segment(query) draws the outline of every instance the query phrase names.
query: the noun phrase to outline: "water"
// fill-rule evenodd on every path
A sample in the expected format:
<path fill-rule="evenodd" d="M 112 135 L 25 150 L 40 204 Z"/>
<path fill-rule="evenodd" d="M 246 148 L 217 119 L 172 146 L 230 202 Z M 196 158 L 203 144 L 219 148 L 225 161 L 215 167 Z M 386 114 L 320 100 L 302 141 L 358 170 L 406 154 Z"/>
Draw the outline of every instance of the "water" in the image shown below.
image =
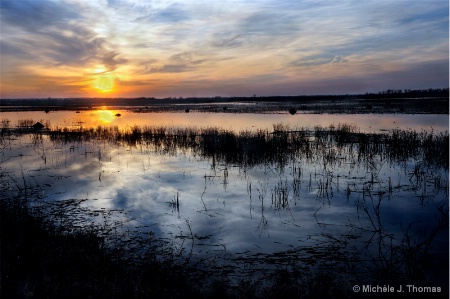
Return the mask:
<path fill-rule="evenodd" d="M 313 157 L 298 152 L 293 159 L 283 159 L 276 163 L 260 163 L 243 165 L 227 162 L 215 156 L 211 157 L 189 148 L 164 149 L 151 144 L 130 145 L 98 140 L 65 143 L 52 140 L 46 135 L 29 134 L 2 138 L 1 169 L 9 179 L 10 191 L 15 192 L 15 186 L 40 186 L 37 192 L 40 200 L 48 202 L 79 200 L 85 211 L 118 210 L 113 219 L 131 233 L 153 232 L 157 237 L 166 240 L 175 251 L 194 260 L 211 259 L 221 267 L 228 266 L 236 273 L 256 273 L 258 269 L 274 269 L 278 267 L 309 266 L 331 268 L 338 262 L 348 264 L 364 259 L 378 259 L 392 248 L 405 248 L 405 236 L 411 233 L 413 246 L 430 238 L 448 208 L 448 169 L 427 163 L 416 157 L 398 161 L 383 154 L 361 157 L 356 146 L 326 146 L 315 151 Z M 273 123 L 282 122 L 308 127 L 348 122 L 363 126 L 360 130 L 373 132 L 398 126 L 443 131 L 448 125 L 448 118 L 426 115 L 345 115 L 285 115 L 183 114 L 177 113 L 133 114 L 121 110 L 122 117 L 108 117 L 118 112 L 90 111 L 78 115 L 73 112 L 59 112 L 41 117 L 51 120 L 51 126 L 67 126 L 79 121 L 86 127 L 107 124 L 125 128 L 132 125 L 218 126 L 233 130 L 256 128 L 272 128 Z M 448 257 L 448 230 L 436 232 L 430 252 L 435 257 Z M 8 118 L 14 123 L 15 117 L 38 119 L 35 113 L 22 112 L 18 114 L 2 113 L 2 119 Z M 91 217 L 100 223 L 105 220 L 101 214 L 90 213 Z"/>
<path fill-rule="evenodd" d="M 287 113 L 279 114 L 245 114 L 223 113 L 136 113 L 124 110 L 105 110 L 80 111 L 78 114 L 74 111 L 60 111 L 47 113 L 27 111 L 23 112 L 1 112 L 1 120 L 8 119 L 11 126 L 16 126 L 19 119 L 32 119 L 43 123 L 48 122 L 53 127 L 67 127 L 82 126 L 86 128 L 100 126 L 117 126 L 121 129 L 135 125 L 142 126 L 158 126 L 167 125 L 181 127 L 195 126 L 204 127 L 212 126 L 235 131 L 263 129 L 272 129 L 275 123 L 282 123 L 292 126 L 311 128 L 315 126 L 327 127 L 332 124 L 345 123 L 355 124 L 363 132 L 379 132 L 383 130 L 401 129 L 422 130 L 438 132 L 449 130 L 449 120 L 448 115 L 416 114 L 350 114 L 346 115 L 336 114 L 299 114 L 291 115 Z M 116 113 L 120 113 L 121 117 L 116 117 Z"/>

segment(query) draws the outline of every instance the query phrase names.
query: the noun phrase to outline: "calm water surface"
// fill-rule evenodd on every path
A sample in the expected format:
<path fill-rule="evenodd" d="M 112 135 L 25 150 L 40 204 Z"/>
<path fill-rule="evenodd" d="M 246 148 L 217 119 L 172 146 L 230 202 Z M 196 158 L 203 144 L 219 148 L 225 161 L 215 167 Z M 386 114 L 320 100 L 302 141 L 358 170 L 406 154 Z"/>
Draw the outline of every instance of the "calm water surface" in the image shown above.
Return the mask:
<path fill-rule="evenodd" d="M 273 124 L 281 122 L 294 127 L 312 128 L 316 126 L 327 127 L 332 124 L 345 123 L 355 124 L 363 132 L 377 132 L 381 130 L 408 129 L 419 131 L 424 130 L 438 132 L 448 130 L 449 126 L 449 115 L 412 114 L 348 114 L 344 115 L 338 114 L 246 114 L 219 113 L 134 113 L 130 111 L 112 110 L 94 110 L 92 111 L 81 111 L 77 113 L 73 111 L 62 111 L 46 113 L 42 112 L 2 112 L 0 118 L 10 120 L 12 126 L 16 126 L 19 119 L 31 119 L 44 123 L 48 121 L 51 127 L 62 127 L 81 126 L 85 127 L 110 126 L 117 126 L 121 129 L 135 125 L 142 126 L 165 126 L 190 127 L 194 126 L 205 127 L 218 127 L 235 131 L 263 129 L 272 129 Z M 114 116 L 118 113 L 122 114 L 120 117 Z"/>
<path fill-rule="evenodd" d="M 353 147 L 329 148 L 310 157 L 300 155 L 287 163 L 267 163 L 250 166 L 229 164 L 185 150 L 164 153 L 149 145 L 128 146 L 93 140 L 81 142 L 60 143 L 52 141 L 45 135 L 38 139 L 30 134 L 2 140 L 1 168 L 15 183 L 41 186 L 40 197 L 43 201 L 85 200 L 81 205 L 92 211 L 105 209 L 126 211 L 117 215 L 117 219 L 132 231 L 152 231 L 159 237 L 167 239 L 180 252 L 197 258 L 212 256 L 236 268 L 251 264 L 252 269 L 269 266 L 272 258 L 277 264 L 292 263 L 290 259 L 280 260 L 280 255 L 319 264 L 333 262 L 333 256 L 359 254 L 375 258 L 378 254 L 393 245 L 401 246 L 405 230 L 409 225 L 414 232 L 430 231 L 438 225 L 443 207 L 448 209 L 448 169 L 437 166 L 430 166 L 419 160 L 396 161 L 377 155 L 367 159 L 359 159 Z M 235 130 L 258 128 L 272 128 L 273 123 L 282 122 L 295 126 L 314 127 L 346 122 L 356 124 L 363 131 L 375 132 L 395 128 L 442 131 L 448 129 L 448 116 L 434 115 L 274 115 L 183 113 L 154 113 L 142 114 L 107 110 L 76 113 L 67 111 L 46 114 L 33 112 L 2 113 L 2 119 L 10 119 L 13 125 L 19 119 L 28 118 L 50 120 L 52 126 L 68 126 L 81 121 L 83 126 L 112 125 L 124 128 L 133 125 L 215 126 Z M 437 255 L 448 254 L 448 231 L 437 235 L 432 248 Z M 327 154 L 333 150 L 337 159 L 326 161 Z M 268 264 L 261 263 L 258 257 L 263 257 Z M 119 112 L 123 115 L 119 117 L 113 115 Z"/>

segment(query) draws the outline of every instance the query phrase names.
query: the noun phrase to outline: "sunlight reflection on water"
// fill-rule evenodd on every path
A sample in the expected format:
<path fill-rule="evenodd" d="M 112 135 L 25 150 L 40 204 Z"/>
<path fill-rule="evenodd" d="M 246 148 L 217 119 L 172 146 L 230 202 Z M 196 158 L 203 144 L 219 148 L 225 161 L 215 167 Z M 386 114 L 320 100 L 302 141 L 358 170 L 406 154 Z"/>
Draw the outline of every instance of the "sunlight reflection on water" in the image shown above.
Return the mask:
<path fill-rule="evenodd" d="M 218 127 L 233 131 L 265 129 L 272 130 L 275 123 L 283 123 L 295 127 L 313 128 L 317 126 L 327 127 L 332 124 L 347 123 L 355 124 L 363 132 L 379 132 L 380 130 L 405 129 L 420 131 L 424 130 L 438 132 L 449 130 L 449 120 L 448 115 L 412 114 L 313 114 L 244 114 L 222 113 L 176 113 L 172 112 L 150 113 L 134 113 L 129 111 L 111 110 L 94 110 L 90 111 L 81 111 L 77 113 L 73 111 L 60 111 L 47 114 L 43 112 L 2 112 L 1 119 L 9 119 L 13 127 L 17 125 L 19 119 L 32 119 L 44 123 L 47 119 L 53 127 L 65 127 L 82 126 L 86 128 L 109 125 L 121 128 L 128 128 L 135 125 L 142 126 L 160 126 L 195 127 Z M 115 116 L 118 112 L 122 116 Z"/>

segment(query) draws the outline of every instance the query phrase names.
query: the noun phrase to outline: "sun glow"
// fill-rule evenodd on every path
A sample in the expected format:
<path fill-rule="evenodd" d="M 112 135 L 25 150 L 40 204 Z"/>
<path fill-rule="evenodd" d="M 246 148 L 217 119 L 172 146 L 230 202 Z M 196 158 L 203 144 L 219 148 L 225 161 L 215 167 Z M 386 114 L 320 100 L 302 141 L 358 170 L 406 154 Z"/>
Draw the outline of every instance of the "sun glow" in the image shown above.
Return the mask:
<path fill-rule="evenodd" d="M 114 86 L 114 78 L 112 75 L 103 73 L 98 75 L 95 80 L 94 83 L 95 88 L 96 88 L 102 92 L 109 92 L 113 90 Z"/>

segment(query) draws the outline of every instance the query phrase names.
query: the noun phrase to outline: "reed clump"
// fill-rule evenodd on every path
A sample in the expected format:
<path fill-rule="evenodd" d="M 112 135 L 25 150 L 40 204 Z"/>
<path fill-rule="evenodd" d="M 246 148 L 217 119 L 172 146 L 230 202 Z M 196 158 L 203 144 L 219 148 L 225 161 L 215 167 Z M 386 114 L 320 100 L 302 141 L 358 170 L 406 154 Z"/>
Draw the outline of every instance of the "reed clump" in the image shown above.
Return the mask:
<path fill-rule="evenodd" d="M 166 126 L 146 126 L 142 127 L 134 126 L 126 130 L 122 130 L 116 127 L 100 127 L 81 130 L 59 129 L 46 132 L 54 142 L 79 142 L 93 140 L 100 140 L 133 146 L 142 145 L 155 152 L 176 154 L 176 152 L 189 150 L 196 155 L 221 161 L 233 165 L 252 166 L 260 164 L 274 163 L 284 166 L 295 158 L 301 158 L 309 161 L 323 159 L 323 154 L 327 155 L 326 159 L 330 162 L 338 160 L 344 150 L 361 160 L 367 159 L 375 156 L 402 164 L 410 159 L 422 161 L 431 165 L 443 167 L 449 167 L 449 140 L 448 131 L 436 134 L 432 132 L 419 132 L 408 130 L 396 130 L 386 133 L 361 133 L 355 125 L 345 123 L 326 128 L 318 126 L 313 129 L 294 128 L 281 124 L 275 124 L 273 131 L 265 130 L 235 132 L 214 127 L 202 128 L 193 127 L 181 128 Z M 335 152 L 330 152 L 329 148 L 336 148 Z"/>

